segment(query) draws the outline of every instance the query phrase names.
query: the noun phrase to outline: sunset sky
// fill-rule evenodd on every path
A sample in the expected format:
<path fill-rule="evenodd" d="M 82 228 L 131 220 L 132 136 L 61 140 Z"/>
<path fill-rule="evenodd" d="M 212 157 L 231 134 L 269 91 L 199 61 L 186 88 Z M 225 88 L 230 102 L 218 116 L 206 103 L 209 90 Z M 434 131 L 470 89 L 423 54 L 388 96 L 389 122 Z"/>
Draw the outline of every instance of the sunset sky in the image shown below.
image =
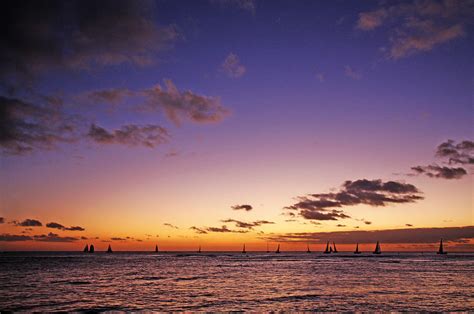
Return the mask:
<path fill-rule="evenodd" d="M 335 241 L 343 249 L 352 250 L 359 241 L 363 250 L 371 250 L 378 239 L 385 249 L 402 250 L 433 250 L 443 237 L 449 251 L 474 251 L 473 171 L 474 158 L 473 65 L 474 3 L 470 1 L 276 1 L 272 0 L 126 1 L 1 1 L 0 79 L 0 250 L 80 250 L 88 243 L 103 251 L 110 243 L 115 250 L 152 250 L 157 243 L 162 250 L 196 250 L 200 244 L 204 250 L 240 250 L 244 242 L 249 250 L 265 250 L 268 242 L 273 250 L 278 242 L 285 250 L 322 249 L 328 240 Z"/>

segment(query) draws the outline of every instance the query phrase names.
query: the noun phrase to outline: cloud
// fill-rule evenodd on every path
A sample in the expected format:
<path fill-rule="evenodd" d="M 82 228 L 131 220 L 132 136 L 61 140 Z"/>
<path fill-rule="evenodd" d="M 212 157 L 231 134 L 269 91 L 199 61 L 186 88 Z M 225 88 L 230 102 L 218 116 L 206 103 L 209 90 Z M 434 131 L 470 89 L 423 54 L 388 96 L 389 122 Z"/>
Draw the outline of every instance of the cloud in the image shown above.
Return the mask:
<path fill-rule="evenodd" d="M 323 244 L 330 240 L 340 244 L 363 243 L 374 243 L 379 240 L 382 243 L 438 243 L 441 237 L 446 241 L 457 241 L 461 239 L 474 239 L 474 226 L 466 226 L 464 227 L 432 228 L 416 228 L 394 229 L 383 230 L 363 231 L 356 230 L 352 231 L 318 232 L 287 233 L 268 236 L 264 238 L 269 241 L 282 242 L 309 242 Z"/>
<path fill-rule="evenodd" d="M 127 241 L 127 238 L 116 237 L 112 237 L 111 239 L 110 237 L 110 240 L 115 241 Z"/>
<path fill-rule="evenodd" d="M 241 210 L 250 211 L 254 208 L 252 206 L 247 204 L 242 204 L 244 205 L 235 205 L 230 207 L 234 210 Z"/>
<path fill-rule="evenodd" d="M 221 65 L 221 71 L 225 73 L 228 77 L 233 78 L 238 78 L 242 77 L 245 73 L 246 71 L 246 67 L 241 64 L 240 61 L 239 57 L 235 54 L 234 53 L 230 53 L 225 59 Z"/>
<path fill-rule="evenodd" d="M 30 227 L 37 227 L 42 226 L 42 223 L 40 221 L 33 219 L 25 219 L 24 221 L 20 222 L 15 221 L 14 224 L 15 226 Z"/>
<path fill-rule="evenodd" d="M 152 1 L 107 0 L 103 1 L 83 0 L 73 0 L 66 3 L 58 0 L 53 0 L 46 3 L 41 1 L 23 2 L 10 1 L 2 2 L 0 57 L 0 75 L 9 79 L 32 75 L 54 69 L 83 69 L 127 63 L 142 66 L 151 64 L 155 61 L 157 52 L 169 47 L 179 36 L 174 26 L 160 26 L 155 23 L 154 14 L 156 10 Z"/>
<path fill-rule="evenodd" d="M 204 229 L 209 232 L 222 233 L 246 233 L 249 231 L 247 230 L 234 230 L 228 229 L 226 225 L 222 225 L 222 227 L 208 227 Z"/>
<path fill-rule="evenodd" d="M 88 133 L 88 137 L 97 143 L 102 144 L 119 144 L 131 146 L 143 146 L 153 148 L 168 141 L 169 135 L 166 129 L 157 125 L 150 125 L 140 126 L 131 124 L 122 126 L 120 129 L 109 131 L 92 123 Z"/>
<path fill-rule="evenodd" d="M 133 92 L 125 88 L 110 88 L 108 89 L 97 90 L 86 93 L 87 98 L 94 103 L 104 103 L 109 104 L 116 105 L 120 103 L 128 96 L 132 96 Z"/>
<path fill-rule="evenodd" d="M 390 43 L 387 58 L 396 59 L 406 57 L 421 52 L 426 52 L 431 50 L 438 46 L 464 36 L 468 25 L 474 14 L 472 8 L 472 4 L 468 1 L 448 1 L 427 0 L 423 1 L 404 2 L 393 4 L 389 2 L 374 10 L 360 13 L 356 26 L 356 28 L 366 31 L 371 31 L 384 25 L 388 26 Z"/>
<path fill-rule="evenodd" d="M 12 242 L 23 241 L 27 241 L 32 240 L 32 237 L 23 235 L 2 234 L 1 234 L 0 235 L 0 242 Z"/>
<path fill-rule="evenodd" d="M 222 7 L 234 7 L 243 10 L 247 11 L 255 15 L 256 9 L 256 0 L 210 0 L 211 3 L 220 5 Z"/>
<path fill-rule="evenodd" d="M 149 110 L 163 110 L 168 119 L 177 125 L 181 124 L 183 120 L 188 120 L 197 123 L 219 122 L 230 112 L 222 106 L 219 98 L 200 95 L 188 90 L 179 91 L 171 80 L 164 80 L 165 88 L 158 84 L 151 88 L 145 90 L 141 93 L 146 99 L 146 103 L 145 108 Z"/>
<path fill-rule="evenodd" d="M 381 180 L 372 180 L 362 179 L 354 181 L 345 181 L 338 192 L 332 193 L 311 194 L 297 198 L 299 201 L 293 205 L 284 208 L 286 209 L 299 211 L 299 215 L 307 219 L 316 220 L 336 220 L 350 218 L 343 210 L 335 209 L 347 206 L 352 206 L 362 204 L 373 206 L 386 206 L 389 204 L 411 203 L 423 199 L 420 192 L 415 186 L 411 184 L 393 181 L 384 182 Z"/>
<path fill-rule="evenodd" d="M 199 234 L 207 234 L 207 231 L 204 230 L 200 228 L 193 226 L 188 229 L 190 229 L 194 231 Z"/>
<path fill-rule="evenodd" d="M 336 227 L 346 227 L 346 225 L 342 224 L 337 224 Z"/>
<path fill-rule="evenodd" d="M 164 223 L 163 225 L 174 229 L 178 229 L 180 228 L 176 226 L 169 223 Z"/>
<path fill-rule="evenodd" d="M 474 142 L 469 140 L 465 140 L 458 143 L 452 140 L 448 140 L 442 143 L 437 146 L 435 156 L 442 159 L 442 162 L 448 165 L 442 166 L 435 164 L 424 166 L 417 165 L 419 166 L 410 167 L 413 173 L 408 175 L 420 175 L 422 174 L 432 178 L 453 179 L 459 179 L 463 177 L 468 173 L 466 169 L 461 166 L 474 164 Z"/>
<path fill-rule="evenodd" d="M 409 223 L 405 224 L 405 226 L 409 227 L 413 227 L 413 225 L 411 224 L 407 224 Z"/>
<path fill-rule="evenodd" d="M 253 229 L 253 227 L 257 227 L 266 224 L 274 224 L 274 222 L 264 220 L 260 220 L 252 222 L 245 222 L 233 219 L 224 219 L 226 220 L 222 220 L 222 222 L 227 223 L 235 223 L 235 226 L 239 228 Z"/>
<path fill-rule="evenodd" d="M 19 155 L 31 152 L 35 149 L 53 149 L 58 143 L 73 142 L 77 140 L 77 122 L 73 116 L 64 116 L 60 110 L 60 105 L 46 101 L 38 101 L 38 103 L 28 102 L 19 99 L 0 96 L 0 147 L 4 153 L 12 155 Z"/>
<path fill-rule="evenodd" d="M 46 227 L 49 228 L 57 229 L 67 231 L 85 231 L 85 229 L 79 226 L 76 226 L 66 227 L 61 224 L 55 222 L 51 222 L 46 224 Z"/>
<path fill-rule="evenodd" d="M 373 223 L 370 221 L 364 221 L 364 224 L 369 225 Z"/>
<path fill-rule="evenodd" d="M 346 65 L 344 69 L 344 72 L 346 76 L 355 80 L 360 80 L 362 77 L 362 75 L 356 71 L 351 67 L 347 65 Z"/>
<path fill-rule="evenodd" d="M 5 221 L 4 217 L 0 217 L 0 224 L 3 224 Z"/>
<path fill-rule="evenodd" d="M 73 242 L 78 240 L 78 238 L 72 237 L 62 237 L 57 234 L 51 232 L 46 235 L 34 235 L 33 237 L 35 241 L 46 242 Z"/>

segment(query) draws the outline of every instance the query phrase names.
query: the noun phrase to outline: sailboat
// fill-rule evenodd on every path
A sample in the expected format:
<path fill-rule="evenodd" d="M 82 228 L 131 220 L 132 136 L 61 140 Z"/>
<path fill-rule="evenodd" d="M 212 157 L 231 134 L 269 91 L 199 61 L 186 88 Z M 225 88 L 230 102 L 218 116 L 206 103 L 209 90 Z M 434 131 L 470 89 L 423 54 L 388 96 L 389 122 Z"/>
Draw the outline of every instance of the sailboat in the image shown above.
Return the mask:
<path fill-rule="evenodd" d="M 158 247 L 156 244 L 155 248 L 155 252 L 158 253 L 159 252 Z"/>
<path fill-rule="evenodd" d="M 437 254 L 448 254 L 446 253 L 448 252 L 444 251 L 443 246 L 443 241 L 441 238 L 440 242 L 439 249 L 437 252 Z"/>
<path fill-rule="evenodd" d="M 197 252 L 197 253 L 201 253 L 201 246 L 200 244 Z"/>
<path fill-rule="evenodd" d="M 360 253 L 358 246 L 358 242 L 356 245 L 356 250 L 355 248 L 354 254 L 361 254 L 361 251 Z"/>
<path fill-rule="evenodd" d="M 94 253 L 94 246 L 92 243 L 89 248 L 89 253 Z"/>
<path fill-rule="evenodd" d="M 309 246 L 309 244 L 307 244 L 307 249 L 306 253 L 311 253 Z"/>
<path fill-rule="evenodd" d="M 333 248 L 334 246 L 333 253 L 338 253 L 338 251 L 337 251 L 335 243 L 333 241 Z"/>
<path fill-rule="evenodd" d="M 112 253 L 113 252 L 111 248 L 111 247 L 110 243 L 107 250 L 107 253 Z"/>
<path fill-rule="evenodd" d="M 375 250 L 374 250 L 373 254 L 381 254 L 381 251 L 379 241 L 377 241 Z"/>
<path fill-rule="evenodd" d="M 325 251 L 324 250 L 324 254 L 328 254 L 331 253 L 329 242 L 328 240 Z"/>
<path fill-rule="evenodd" d="M 280 244 L 278 244 L 277 251 L 276 249 L 275 253 L 280 253 Z"/>
<path fill-rule="evenodd" d="M 89 248 L 87 244 L 86 245 L 83 251 L 84 252 L 89 252 Z"/>
<path fill-rule="evenodd" d="M 245 244 L 244 243 L 242 253 L 245 254 L 246 254 Z"/>
<path fill-rule="evenodd" d="M 329 253 L 333 253 L 333 250 L 331 246 L 330 246 L 329 250 L 330 248 Z"/>

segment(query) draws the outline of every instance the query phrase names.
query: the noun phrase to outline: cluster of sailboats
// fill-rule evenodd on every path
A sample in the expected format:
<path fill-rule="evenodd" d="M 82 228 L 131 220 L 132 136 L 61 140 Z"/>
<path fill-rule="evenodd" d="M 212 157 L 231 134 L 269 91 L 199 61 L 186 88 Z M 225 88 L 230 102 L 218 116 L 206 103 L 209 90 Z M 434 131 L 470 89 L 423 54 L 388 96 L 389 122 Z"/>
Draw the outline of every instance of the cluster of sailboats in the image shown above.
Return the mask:
<path fill-rule="evenodd" d="M 332 247 L 329 241 L 327 241 L 326 247 L 323 253 L 325 254 L 338 253 L 335 242 L 332 242 Z M 83 251 L 83 252 L 90 253 L 94 253 L 94 246 L 92 243 L 89 247 L 87 243 Z M 381 248 L 379 241 L 377 241 L 374 251 L 372 253 L 377 255 L 382 253 Z M 437 254 L 447 254 L 443 247 L 443 241 L 441 238 L 440 242 L 439 247 Z M 357 242 L 354 254 L 359 254 L 363 253 L 359 250 L 359 245 Z M 112 249 L 110 243 L 106 252 L 109 253 L 113 253 Z M 247 253 L 245 244 L 243 244 L 242 254 L 246 254 Z M 280 245 L 279 243 L 275 252 L 276 254 L 280 253 Z M 159 252 L 158 245 L 156 245 L 154 250 L 157 254 Z M 308 243 L 306 253 L 311 253 Z M 202 253 L 201 246 L 199 246 L 197 253 Z M 267 248 L 266 253 L 270 253 L 269 247 L 267 242 Z"/>

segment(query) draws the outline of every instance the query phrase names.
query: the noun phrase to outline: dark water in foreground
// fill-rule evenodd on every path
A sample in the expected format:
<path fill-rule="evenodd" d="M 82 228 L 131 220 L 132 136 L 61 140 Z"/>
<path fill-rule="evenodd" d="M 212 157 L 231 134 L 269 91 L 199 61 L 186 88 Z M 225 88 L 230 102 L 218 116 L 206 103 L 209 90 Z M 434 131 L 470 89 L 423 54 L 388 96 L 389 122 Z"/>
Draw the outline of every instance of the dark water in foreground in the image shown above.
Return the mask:
<path fill-rule="evenodd" d="M 172 253 L 116 253 L 108 255 L 103 253 L 88 254 L 74 253 L 0 253 L 0 310 L 44 311 L 99 310 L 156 310 L 219 311 L 242 310 L 262 311 L 269 310 L 312 310 L 335 311 L 370 310 L 408 310 L 425 311 L 474 310 L 474 254 L 450 254 L 443 256 L 410 253 L 354 256 L 348 253 L 328 256 L 318 253 L 290 253 L 274 254 L 252 253 L 246 255 L 238 253 L 204 253 L 200 254 Z"/>

